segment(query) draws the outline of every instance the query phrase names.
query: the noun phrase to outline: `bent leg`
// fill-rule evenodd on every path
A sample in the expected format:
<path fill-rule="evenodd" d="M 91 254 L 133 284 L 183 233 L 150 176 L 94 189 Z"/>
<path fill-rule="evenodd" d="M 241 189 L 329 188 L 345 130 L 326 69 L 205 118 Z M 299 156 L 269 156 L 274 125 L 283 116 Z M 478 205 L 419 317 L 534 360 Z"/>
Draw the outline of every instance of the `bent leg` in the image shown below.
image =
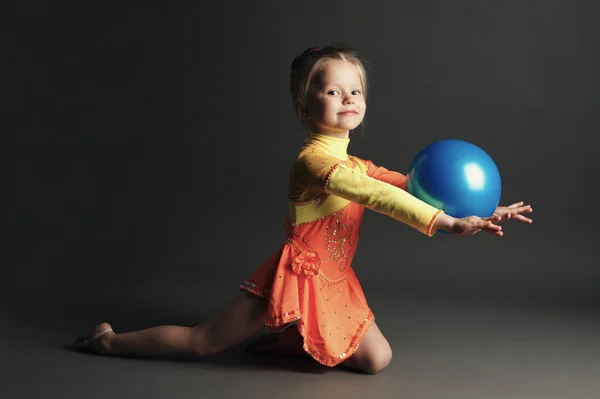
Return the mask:
<path fill-rule="evenodd" d="M 392 351 L 389 344 L 375 323 L 373 323 L 369 328 L 363 337 L 356 352 L 347 360 L 342 363 L 343 366 L 359 370 L 368 374 L 374 374 L 378 373 L 388 366 L 392 358 Z"/>
<path fill-rule="evenodd" d="M 170 357 L 189 356 L 205 356 L 217 353 L 242 341 L 260 330 L 264 326 L 268 301 L 264 299 L 245 292 L 241 292 L 206 324 L 192 327 L 164 325 L 127 333 L 116 334 L 112 332 L 105 335 L 96 342 L 90 342 L 89 349 L 94 352 L 107 354 L 134 356 Z M 111 326 L 106 323 L 96 326 L 94 333 Z"/>
<path fill-rule="evenodd" d="M 304 339 L 298 330 L 298 327 L 296 323 L 292 323 L 282 331 L 278 332 L 270 332 L 258 338 L 249 344 L 246 349 L 249 352 L 255 355 L 270 355 L 292 357 L 310 357 L 310 355 L 303 349 Z"/>
<path fill-rule="evenodd" d="M 368 374 L 375 374 L 380 372 L 391 362 L 392 356 L 392 351 L 389 344 L 375 323 L 373 323 L 366 332 L 356 352 L 347 360 L 340 364 L 341 366 L 361 371 Z M 293 356 L 302 356 L 311 357 L 303 350 L 303 338 L 300 334 L 296 326 L 292 325 L 281 332 L 270 333 L 258 339 L 249 346 L 248 350 L 254 353 L 259 354 Z"/>

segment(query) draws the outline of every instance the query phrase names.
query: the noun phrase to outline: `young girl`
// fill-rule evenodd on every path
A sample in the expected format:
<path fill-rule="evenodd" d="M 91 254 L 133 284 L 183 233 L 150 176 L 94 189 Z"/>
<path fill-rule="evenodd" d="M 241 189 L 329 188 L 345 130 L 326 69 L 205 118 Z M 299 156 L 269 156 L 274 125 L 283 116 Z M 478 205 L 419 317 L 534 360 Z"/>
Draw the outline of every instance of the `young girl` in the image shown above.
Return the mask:
<path fill-rule="evenodd" d="M 194 327 L 172 326 L 159 326 L 138 331 L 116 334 L 108 323 L 100 323 L 88 335 L 77 340 L 78 347 L 95 353 L 142 356 L 205 356 L 215 354 L 248 338 L 266 326 L 275 331 L 290 327 L 257 340 L 252 347 L 256 350 L 291 353 L 298 349 L 323 365 L 331 367 L 341 364 L 369 373 L 377 373 L 389 364 L 392 354 L 390 346 L 378 328 L 352 267 L 352 260 L 358 243 L 361 220 L 365 208 L 385 214 L 414 228 L 429 237 L 439 229 L 460 235 L 473 235 L 483 230 L 500 237 L 503 233 L 500 226 L 495 223 L 512 217 L 529 224 L 532 220 L 520 214 L 533 210 L 521 202 L 505 207 L 499 207 L 491 218 L 468 217 L 456 219 L 408 194 L 405 190 L 406 176 L 348 154 L 349 133 L 362 123 L 366 108 L 366 72 L 354 49 L 331 47 L 307 49 L 293 61 L 291 68 L 291 91 L 295 109 L 309 135 L 291 169 L 288 194 L 289 210 L 285 224 L 286 237 L 281 247 L 240 286 L 241 291 L 228 305 L 205 324 Z"/>

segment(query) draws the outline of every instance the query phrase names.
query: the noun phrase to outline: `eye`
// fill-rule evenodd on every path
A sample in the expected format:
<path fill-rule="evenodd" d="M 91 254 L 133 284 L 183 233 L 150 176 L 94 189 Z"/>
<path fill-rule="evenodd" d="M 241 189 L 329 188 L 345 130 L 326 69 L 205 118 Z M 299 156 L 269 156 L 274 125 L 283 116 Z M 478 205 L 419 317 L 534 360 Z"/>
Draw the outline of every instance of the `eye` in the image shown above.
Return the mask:
<path fill-rule="evenodd" d="M 359 90 L 356 90 L 352 91 L 352 94 L 355 95 L 359 95 L 360 93 L 360 91 Z"/>
<path fill-rule="evenodd" d="M 332 95 L 336 95 L 340 94 L 339 91 L 335 90 L 332 90 L 328 91 L 328 94 Z"/>

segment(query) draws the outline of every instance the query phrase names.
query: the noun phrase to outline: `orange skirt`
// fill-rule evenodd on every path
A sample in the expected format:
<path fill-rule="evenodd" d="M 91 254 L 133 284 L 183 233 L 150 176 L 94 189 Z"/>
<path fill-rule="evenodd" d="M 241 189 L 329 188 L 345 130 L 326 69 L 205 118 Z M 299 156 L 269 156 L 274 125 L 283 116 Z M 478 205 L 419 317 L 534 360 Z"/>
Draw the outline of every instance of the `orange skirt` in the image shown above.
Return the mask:
<path fill-rule="evenodd" d="M 316 267 L 310 251 L 299 250 L 292 240 L 287 240 L 280 249 L 266 261 L 241 285 L 240 289 L 268 299 L 269 303 L 265 325 L 272 330 L 280 330 L 290 323 L 297 320 L 299 331 L 304 340 L 303 349 L 316 360 L 325 366 L 334 367 L 354 354 L 367 330 L 374 321 L 374 318 L 359 282 L 352 268 L 348 265 L 342 276 L 337 272 L 328 273 L 327 267 Z M 326 275 L 338 277 L 332 280 Z"/>

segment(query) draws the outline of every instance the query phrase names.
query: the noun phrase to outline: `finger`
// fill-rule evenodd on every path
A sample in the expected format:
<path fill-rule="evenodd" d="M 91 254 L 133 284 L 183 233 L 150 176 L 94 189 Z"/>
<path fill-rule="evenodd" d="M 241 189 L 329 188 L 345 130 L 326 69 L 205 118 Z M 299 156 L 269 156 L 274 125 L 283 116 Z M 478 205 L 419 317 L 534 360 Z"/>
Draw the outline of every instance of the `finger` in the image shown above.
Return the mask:
<path fill-rule="evenodd" d="M 491 234 L 498 236 L 502 236 L 503 234 L 503 232 L 501 226 L 493 225 L 493 227 L 490 226 L 490 228 L 486 228 L 485 231 Z"/>
<path fill-rule="evenodd" d="M 483 221 L 492 223 L 496 223 L 506 219 L 510 218 L 510 214 L 504 214 L 506 215 L 501 216 L 501 215 L 496 214 L 493 216 L 487 217 L 480 219 Z"/>
<path fill-rule="evenodd" d="M 485 227 L 486 230 L 493 231 L 501 231 L 502 229 L 503 228 L 499 225 L 493 224 L 490 225 Z"/>
<path fill-rule="evenodd" d="M 512 208 L 520 206 L 524 204 L 524 201 L 521 201 L 514 203 L 508 206 L 510 208 Z"/>
<path fill-rule="evenodd" d="M 499 237 L 503 236 L 503 231 L 494 231 L 486 230 L 487 232 L 491 234 Z"/>
<path fill-rule="evenodd" d="M 492 223 L 491 221 L 486 221 L 482 220 L 472 226 L 475 229 L 484 229 L 494 231 L 499 231 L 503 229 L 500 225 Z"/>
<path fill-rule="evenodd" d="M 532 223 L 532 219 L 526 217 L 522 215 L 515 215 L 514 219 L 525 223 Z"/>
<path fill-rule="evenodd" d="M 495 214 L 489 217 L 482 218 L 482 220 L 487 221 L 493 222 L 497 222 L 501 220 L 502 218 L 499 214 Z"/>
<path fill-rule="evenodd" d="M 531 206 L 529 205 L 524 206 L 518 207 L 514 209 L 514 212 L 518 213 L 527 212 L 531 212 L 532 210 Z"/>

